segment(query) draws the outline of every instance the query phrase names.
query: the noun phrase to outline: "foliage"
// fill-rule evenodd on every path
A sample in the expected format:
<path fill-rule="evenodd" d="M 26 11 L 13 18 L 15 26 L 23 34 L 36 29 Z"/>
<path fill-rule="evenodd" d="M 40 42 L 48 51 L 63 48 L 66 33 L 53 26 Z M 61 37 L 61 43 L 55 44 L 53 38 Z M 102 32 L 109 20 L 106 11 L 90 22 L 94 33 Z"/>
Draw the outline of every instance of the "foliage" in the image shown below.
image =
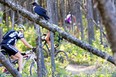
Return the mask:
<path fill-rule="evenodd" d="M 114 67 L 116 66 L 113 66 L 105 60 L 102 59 L 90 53 L 89 53 L 86 51 L 74 45 L 69 43 L 70 42 L 65 41 L 60 45 L 60 49 L 62 49 L 68 53 L 68 56 L 71 64 L 74 63 L 72 64 L 86 65 L 90 65 L 88 66 L 93 65 L 99 65 L 97 66 L 101 65 L 99 66 L 101 67 L 97 68 L 96 72 L 91 74 L 81 73 L 80 74 L 71 76 L 72 77 L 113 77 L 111 76 L 115 77 L 116 76 L 115 73 L 115 68 Z M 107 53 L 108 54 L 112 55 L 111 54 L 111 50 L 107 42 L 107 39 L 106 38 L 102 38 L 105 39 L 102 41 L 106 44 L 107 44 L 108 47 L 105 47 L 103 43 L 102 45 L 100 42 L 100 38 L 99 40 L 100 35 L 98 31 L 99 30 L 96 30 L 95 37 L 96 37 L 95 42 L 94 40 L 92 46 Z M 112 69 L 113 67 L 114 69 Z M 111 70 L 113 71 L 110 71 Z"/>
<path fill-rule="evenodd" d="M 92 74 L 80 73 L 78 75 L 74 75 L 70 72 L 65 69 L 64 69 L 63 65 L 59 64 L 56 60 L 55 64 L 56 62 L 56 70 L 55 75 L 59 77 L 69 77 L 67 76 L 72 77 L 112 77 L 110 76 L 114 77 L 116 76 L 115 71 L 115 70 L 114 66 L 111 66 L 111 64 L 107 62 L 107 61 L 97 57 L 90 53 L 82 49 L 77 46 L 74 46 L 76 45 L 70 43 L 65 40 L 61 40 L 63 41 L 60 43 L 59 49 L 62 50 L 66 51 L 67 55 L 68 53 L 69 63 L 73 64 L 82 65 L 90 66 L 91 65 L 95 65 L 99 64 L 100 66 L 100 68 L 99 68 L 93 73 Z M 33 45 L 35 48 L 36 44 L 36 33 L 33 26 L 31 26 L 25 25 L 26 29 L 25 33 L 24 31 L 25 37 L 29 43 Z M 101 44 L 100 41 L 99 37 L 100 35 L 98 30 L 96 30 L 96 33 L 95 38 L 96 36 L 95 42 L 94 40 L 92 46 L 101 50 L 109 54 L 111 54 L 111 50 L 108 45 L 108 47 L 103 47 L 105 46 Z M 48 72 L 48 77 L 51 77 L 52 74 L 51 67 L 50 58 L 46 58 L 48 59 L 45 59 L 45 64 L 47 68 Z M 25 73 L 21 74 L 24 76 L 22 77 L 29 77 L 29 70 L 28 72 L 29 68 L 30 62 L 27 62 L 25 67 L 24 68 L 23 72 Z M 17 47 L 22 51 L 24 52 L 28 48 L 24 46 L 21 42 L 22 41 L 18 41 Z M 6 25 L 5 27 L 4 21 L 0 26 L 2 26 L 3 30 L 3 34 L 4 33 L 10 29 L 11 29 L 11 27 L 10 25 L 8 29 Z M 3 71 L 0 71 L 0 77 L 6 77 L 6 76 L 7 75 L 1 72 Z M 41 30 L 46 33 L 48 31 L 46 30 Z M 86 41 L 87 35 L 86 33 L 86 35 L 84 40 Z M 107 43 L 107 41 L 105 38 L 104 42 Z M 16 26 L 15 24 L 15 29 L 17 29 Z M 57 39 L 57 36 L 54 37 Z M 3 69 L 2 66 L 0 69 Z M 8 76 L 7 77 L 11 77 L 10 75 Z M 64 65 L 66 65 L 65 63 Z M 111 70 L 113 71 L 110 71 Z"/>

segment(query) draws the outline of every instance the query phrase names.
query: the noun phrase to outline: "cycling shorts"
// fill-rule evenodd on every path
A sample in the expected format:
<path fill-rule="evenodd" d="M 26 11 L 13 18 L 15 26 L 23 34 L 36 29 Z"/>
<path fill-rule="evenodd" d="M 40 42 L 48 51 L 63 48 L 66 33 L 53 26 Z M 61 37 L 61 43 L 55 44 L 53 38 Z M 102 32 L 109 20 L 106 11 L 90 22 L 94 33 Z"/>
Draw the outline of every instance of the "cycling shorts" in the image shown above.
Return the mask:
<path fill-rule="evenodd" d="M 19 51 L 12 45 L 6 44 L 2 44 L 1 47 L 1 49 L 3 49 L 10 55 L 8 56 L 14 55 Z"/>

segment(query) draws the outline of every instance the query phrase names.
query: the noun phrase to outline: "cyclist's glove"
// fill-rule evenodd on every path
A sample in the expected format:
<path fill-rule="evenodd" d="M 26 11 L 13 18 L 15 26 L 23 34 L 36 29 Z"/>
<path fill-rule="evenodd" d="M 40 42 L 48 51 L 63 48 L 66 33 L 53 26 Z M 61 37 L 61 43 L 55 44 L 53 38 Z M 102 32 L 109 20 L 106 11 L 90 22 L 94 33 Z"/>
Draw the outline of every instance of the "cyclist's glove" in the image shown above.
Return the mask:
<path fill-rule="evenodd" d="M 32 50 L 34 52 L 36 52 L 36 48 L 33 47 Z"/>
<path fill-rule="evenodd" d="M 27 54 L 25 53 L 21 53 L 22 56 L 23 54 L 23 56 Z"/>

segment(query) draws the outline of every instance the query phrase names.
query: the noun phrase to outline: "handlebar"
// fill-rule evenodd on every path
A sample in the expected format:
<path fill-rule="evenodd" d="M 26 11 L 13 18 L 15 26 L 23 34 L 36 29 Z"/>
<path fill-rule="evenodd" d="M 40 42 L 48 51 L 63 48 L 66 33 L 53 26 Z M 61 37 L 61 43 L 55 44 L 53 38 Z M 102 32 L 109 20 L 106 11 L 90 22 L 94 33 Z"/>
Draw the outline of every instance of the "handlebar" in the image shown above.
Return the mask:
<path fill-rule="evenodd" d="M 36 52 L 36 48 L 35 47 L 31 49 L 33 50 L 31 51 Z"/>

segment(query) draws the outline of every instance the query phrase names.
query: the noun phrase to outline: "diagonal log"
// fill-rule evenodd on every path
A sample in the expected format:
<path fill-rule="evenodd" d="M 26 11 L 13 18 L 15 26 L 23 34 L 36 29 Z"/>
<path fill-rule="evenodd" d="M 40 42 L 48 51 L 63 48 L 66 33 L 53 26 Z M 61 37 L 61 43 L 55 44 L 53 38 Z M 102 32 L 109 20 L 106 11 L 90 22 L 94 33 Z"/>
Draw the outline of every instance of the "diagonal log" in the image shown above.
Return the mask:
<path fill-rule="evenodd" d="M 44 20 L 38 19 L 40 18 L 36 15 L 35 15 L 28 11 L 26 9 L 19 5 L 9 0 L 0 0 L 0 4 L 1 3 L 9 7 L 15 11 L 17 11 L 15 10 L 19 11 L 20 14 L 24 17 L 30 20 L 31 21 L 36 22 L 34 23 L 38 24 L 43 27 L 53 32 L 56 32 L 57 31 L 63 38 L 72 43 L 80 47 L 85 50 L 87 50 L 87 51 L 92 53 L 97 56 L 107 60 L 108 61 L 113 64 L 116 65 L 114 62 L 114 61 L 113 57 L 104 52 L 102 52 L 102 51 L 97 49 L 97 48 L 92 47 L 91 45 L 84 42 L 80 40 L 68 33 L 63 31 L 56 25 L 50 23 Z"/>

